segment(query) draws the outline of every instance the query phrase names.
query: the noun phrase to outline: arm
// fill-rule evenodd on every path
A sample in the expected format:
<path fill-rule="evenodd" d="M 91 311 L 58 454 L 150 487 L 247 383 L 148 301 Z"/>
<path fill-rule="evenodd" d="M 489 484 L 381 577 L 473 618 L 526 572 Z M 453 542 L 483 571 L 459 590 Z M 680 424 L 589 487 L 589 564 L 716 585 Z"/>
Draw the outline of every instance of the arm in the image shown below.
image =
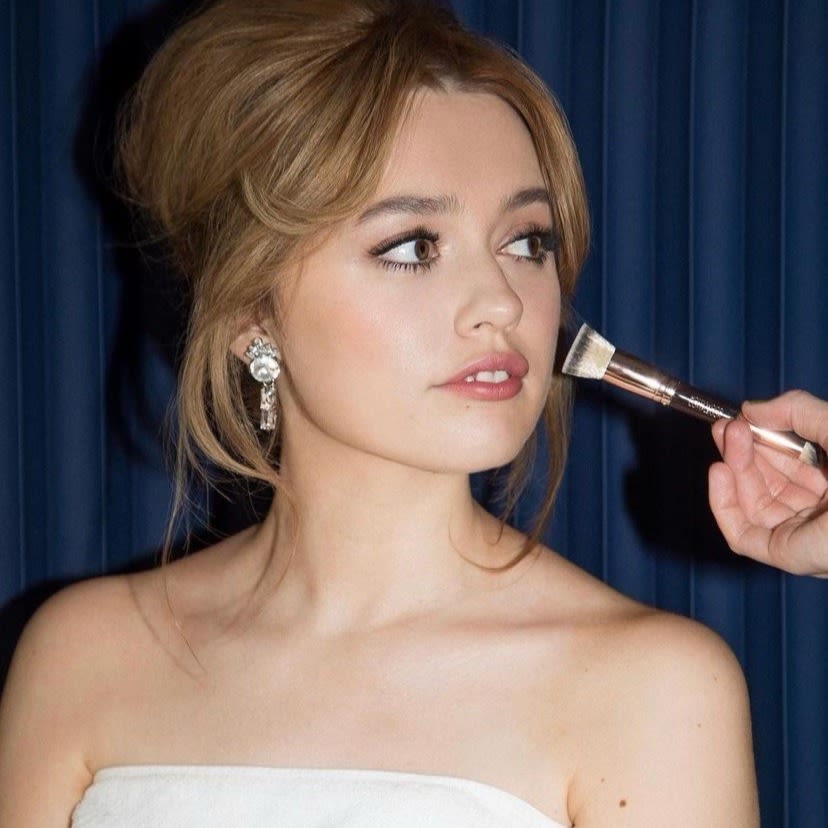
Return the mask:
<path fill-rule="evenodd" d="M 601 676 L 601 687 L 590 707 L 599 711 L 597 720 L 588 722 L 585 730 L 590 743 L 570 795 L 570 814 L 578 828 L 601 828 L 605 826 L 669 826 L 673 828 L 758 828 L 758 808 L 746 688 L 739 665 L 729 649 L 716 635 L 692 621 L 654 612 L 612 644 L 602 660 L 611 662 L 607 673 Z"/>
<path fill-rule="evenodd" d="M 828 471 L 807 466 L 780 453 L 755 445 L 744 421 L 717 422 L 712 432 L 724 460 L 710 468 L 709 495 L 711 508 L 725 538 L 734 551 L 792 573 L 828 576 Z M 742 412 L 751 422 L 781 430 L 792 430 L 828 449 L 828 403 L 801 391 L 792 391 L 765 403 L 746 403 Z"/>
<path fill-rule="evenodd" d="M 91 779 L 81 748 L 84 736 L 80 713 L 83 708 L 83 684 L 79 674 L 89 672 L 89 663 L 80 663 L 79 656 L 94 651 L 94 642 L 77 642 L 76 597 L 70 590 L 69 594 L 58 595 L 41 608 L 28 625 L 18 645 L 0 704 L 0 825 L 18 828 L 52 828 L 69 825 L 72 811 Z"/>

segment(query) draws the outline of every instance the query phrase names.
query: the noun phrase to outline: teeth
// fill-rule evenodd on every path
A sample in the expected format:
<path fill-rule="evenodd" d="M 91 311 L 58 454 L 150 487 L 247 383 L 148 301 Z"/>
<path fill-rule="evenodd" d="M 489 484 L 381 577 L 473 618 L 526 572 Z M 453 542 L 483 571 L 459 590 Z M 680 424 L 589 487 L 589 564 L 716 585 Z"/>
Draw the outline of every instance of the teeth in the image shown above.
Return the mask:
<path fill-rule="evenodd" d="M 509 377 L 509 373 L 504 370 L 498 370 L 496 371 L 482 371 L 475 374 L 467 376 L 464 381 L 467 383 L 477 382 L 492 383 L 500 383 L 506 381 Z"/>

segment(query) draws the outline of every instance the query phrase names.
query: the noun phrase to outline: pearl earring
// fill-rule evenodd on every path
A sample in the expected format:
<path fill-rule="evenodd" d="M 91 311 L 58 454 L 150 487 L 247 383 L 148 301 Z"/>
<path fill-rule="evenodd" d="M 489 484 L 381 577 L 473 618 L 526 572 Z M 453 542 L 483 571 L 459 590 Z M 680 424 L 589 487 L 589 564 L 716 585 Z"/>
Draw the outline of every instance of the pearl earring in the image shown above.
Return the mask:
<path fill-rule="evenodd" d="M 260 430 L 265 431 L 275 431 L 277 424 L 276 390 L 275 381 L 281 373 L 281 367 L 279 361 L 280 355 L 277 349 L 271 344 L 265 341 L 260 337 L 256 337 L 246 349 L 245 354 L 249 360 L 249 371 L 253 378 L 261 384 L 260 403 Z"/>

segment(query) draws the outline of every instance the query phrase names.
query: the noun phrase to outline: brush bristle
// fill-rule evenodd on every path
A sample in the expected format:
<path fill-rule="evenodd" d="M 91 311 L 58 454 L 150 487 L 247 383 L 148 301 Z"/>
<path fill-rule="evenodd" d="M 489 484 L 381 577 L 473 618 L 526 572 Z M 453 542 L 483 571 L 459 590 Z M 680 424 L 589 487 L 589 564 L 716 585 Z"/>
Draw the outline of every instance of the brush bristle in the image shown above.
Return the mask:
<path fill-rule="evenodd" d="M 563 364 L 562 369 L 563 373 L 578 377 L 592 379 L 602 379 L 615 351 L 615 347 L 586 324 L 582 324 Z"/>

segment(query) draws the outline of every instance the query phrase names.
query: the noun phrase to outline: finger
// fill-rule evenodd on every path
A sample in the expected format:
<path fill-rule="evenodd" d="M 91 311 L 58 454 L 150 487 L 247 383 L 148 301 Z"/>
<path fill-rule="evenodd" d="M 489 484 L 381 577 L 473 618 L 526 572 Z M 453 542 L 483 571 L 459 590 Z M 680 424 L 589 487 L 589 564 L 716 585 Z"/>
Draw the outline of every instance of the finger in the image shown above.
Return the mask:
<path fill-rule="evenodd" d="M 717 420 L 711 427 L 712 436 L 720 454 L 723 454 L 724 446 L 724 433 L 728 420 Z"/>
<path fill-rule="evenodd" d="M 723 423 L 722 430 L 724 451 L 723 458 L 742 473 L 751 463 L 755 463 L 773 497 L 780 499 L 796 511 L 810 507 L 828 490 L 828 480 L 823 471 L 806 464 L 784 452 L 756 443 L 747 425 L 741 419 Z"/>
<path fill-rule="evenodd" d="M 756 461 L 767 478 L 774 477 L 775 489 L 782 489 L 784 482 L 792 478 L 797 484 L 804 470 L 812 468 L 784 452 L 756 442 L 753 434 L 744 419 L 740 418 L 735 420 L 720 420 L 713 425 L 713 437 L 724 459 L 726 451 L 731 463 L 741 470 Z M 823 476 L 817 469 L 816 473 L 818 481 L 823 481 Z"/>
<path fill-rule="evenodd" d="M 709 472 L 709 500 L 716 521 L 729 547 L 736 553 L 794 574 L 826 575 L 828 571 L 828 556 L 824 552 L 828 547 L 828 530 L 824 521 L 814 521 L 803 515 L 792 515 L 772 529 L 752 522 L 745 513 L 738 496 L 735 476 L 732 471 L 724 462 L 713 464 Z"/>
<path fill-rule="evenodd" d="M 798 574 L 818 575 L 824 577 L 828 576 L 828 523 L 826 519 L 825 508 L 809 510 L 817 514 L 800 514 L 788 520 L 772 531 L 768 546 L 768 562 L 791 573 Z"/>
<path fill-rule="evenodd" d="M 828 488 L 828 477 L 825 470 L 811 466 L 787 454 L 761 444 L 754 443 L 754 450 L 757 464 L 765 475 L 770 487 L 780 494 L 786 485 L 802 499 L 796 508 L 807 508 L 823 496 Z"/>
<path fill-rule="evenodd" d="M 769 556 L 770 531 L 767 527 L 757 526 L 751 522 L 745 513 L 738 496 L 735 477 L 732 470 L 724 463 L 717 463 L 710 467 L 708 478 L 709 502 L 716 521 L 728 546 L 736 553 L 749 556 L 757 560 L 767 563 Z"/>
<path fill-rule="evenodd" d="M 801 436 L 818 443 L 824 448 L 828 449 L 828 402 L 821 400 L 805 391 L 796 390 L 787 392 L 771 400 L 762 402 L 746 402 L 743 406 L 743 413 L 751 422 L 770 428 L 785 430 L 793 430 Z"/>
<path fill-rule="evenodd" d="M 783 469 L 786 463 L 800 464 L 788 457 L 772 458 L 782 464 L 782 469 L 767 460 L 755 451 L 752 435 L 745 422 L 734 421 L 725 425 L 723 459 L 733 474 L 733 490 L 743 512 L 750 521 L 769 528 L 787 519 L 798 510 L 813 506 L 817 500 L 816 494 L 794 483 Z"/>

